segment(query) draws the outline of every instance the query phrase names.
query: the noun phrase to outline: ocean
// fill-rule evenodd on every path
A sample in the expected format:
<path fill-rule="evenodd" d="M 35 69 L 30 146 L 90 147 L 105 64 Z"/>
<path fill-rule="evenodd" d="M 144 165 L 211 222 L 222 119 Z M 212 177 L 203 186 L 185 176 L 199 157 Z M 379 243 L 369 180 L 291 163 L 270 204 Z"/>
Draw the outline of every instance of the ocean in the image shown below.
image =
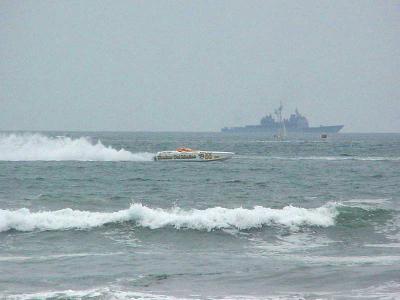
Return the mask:
<path fill-rule="evenodd" d="M 337 134 L 322 140 L 317 136 L 294 136 L 278 142 L 263 134 L 79 132 L 1 132 L 0 137 L 0 299 L 400 299 L 400 134 Z M 236 152 L 232 159 L 221 162 L 156 162 L 151 159 L 157 151 L 174 149 L 183 146 L 197 149 Z"/>

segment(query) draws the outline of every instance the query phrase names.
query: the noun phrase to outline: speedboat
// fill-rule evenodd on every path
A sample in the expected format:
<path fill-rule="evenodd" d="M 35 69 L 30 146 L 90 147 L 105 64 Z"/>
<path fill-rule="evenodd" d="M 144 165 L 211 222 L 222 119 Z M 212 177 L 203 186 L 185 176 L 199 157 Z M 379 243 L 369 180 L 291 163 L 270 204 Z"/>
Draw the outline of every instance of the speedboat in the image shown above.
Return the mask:
<path fill-rule="evenodd" d="M 157 152 L 154 158 L 155 161 L 195 161 L 199 162 L 212 161 L 220 161 L 225 160 L 230 158 L 235 154 L 232 152 L 219 152 L 213 151 L 193 150 L 189 148 L 179 148 L 173 151 L 165 151 Z"/>

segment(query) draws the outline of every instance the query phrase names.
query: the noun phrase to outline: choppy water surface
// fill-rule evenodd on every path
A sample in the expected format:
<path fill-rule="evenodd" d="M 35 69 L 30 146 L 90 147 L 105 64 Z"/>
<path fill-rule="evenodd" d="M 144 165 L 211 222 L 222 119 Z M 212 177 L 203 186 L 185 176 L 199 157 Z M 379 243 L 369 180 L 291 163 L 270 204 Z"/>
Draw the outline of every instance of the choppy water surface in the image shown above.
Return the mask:
<path fill-rule="evenodd" d="M 264 135 L 235 135 L 214 133 L 0 133 L 0 298 L 15 299 L 330 299 L 398 299 L 400 294 L 400 140 L 399 134 L 344 134 L 330 137 L 325 142 L 314 136 L 291 137 L 284 141 L 275 141 Z M 221 151 L 233 151 L 237 156 L 225 162 L 193 163 L 177 162 L 153 162 L 152 157 L 156 151 L 173 149 L 180 146 Z"/>

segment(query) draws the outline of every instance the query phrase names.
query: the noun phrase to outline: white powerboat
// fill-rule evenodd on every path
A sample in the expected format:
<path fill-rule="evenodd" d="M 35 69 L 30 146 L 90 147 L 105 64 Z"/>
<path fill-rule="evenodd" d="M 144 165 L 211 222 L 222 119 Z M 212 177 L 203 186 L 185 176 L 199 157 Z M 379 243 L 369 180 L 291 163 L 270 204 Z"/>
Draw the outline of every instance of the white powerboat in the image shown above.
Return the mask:
<path fill-rule="evenodd" d="M 164 151 L 158 152 L 154 158 L 155 161 L 195 161 L 199 162 L 212 161 L 220 161 L 225 160 L 230 158 L 235 154 L 232 152 L 221 152 L 211 151 L 193 150 L 189 148 L 179 148 L 174 151 Z"/>

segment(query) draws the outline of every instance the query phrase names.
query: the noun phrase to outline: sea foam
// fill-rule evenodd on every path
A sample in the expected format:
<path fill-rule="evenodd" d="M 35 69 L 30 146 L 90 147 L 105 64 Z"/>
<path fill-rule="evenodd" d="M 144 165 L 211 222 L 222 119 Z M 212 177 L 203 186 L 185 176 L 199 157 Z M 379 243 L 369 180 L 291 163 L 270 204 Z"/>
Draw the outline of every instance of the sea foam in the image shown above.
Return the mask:
<path fill-rule="evenodd" d="M 63 136 L 55 137 L 50 137 L 40 134 L 0 134 L 0 161 L 150 161 L 155 154 L 150 153 L 133 153 L 123 149 L 118 150 L 108 146 L 103 145 L 101 141 L 93 142 L 88 138 L 84 137 L 76 138 L 72 138 Z"/>
<path fill-rule="evenodd" d="M 200 299 L 191 297 L 189 298 L 179 298 L 172 296 L 137 292 L 135 291 L 126 291 L 122 289 L 113 287 L 102 287 L 85 290 L 71 290 L 49 291 L 43 292 L 31 293 L 8 295 L 0 294 L 1 299 L 18 300 L 26 300 L 49 299 L 102 299 L 125 300 L 131 299 L 144 300 L 195 300 Z"/>
<path fill-rule="evenodd" d="M 291 206 L 287 206 L 281 209 L 274 209 L 260 206 L 256 206 L 252 209 L 215 207 L 202 210 L 194 209 L 186 210 L 176 207 L 168 209 L 152 208 L 139 204 L 132 204 L 128 209 L 112 212 L 95 212 L 75 210 L 68 208 L 55 211 L 46 211 L 32 212 L 26 208 L 15 210 L 0 210 L 0 233 L 13 229 L 19 231 L 52 230 L 88 229 L 112 223 L 133 222 L 138 226 L 153 229 L 172 227 L 178 229 L 210 230 L 235 228 L 239 230 L 257 228 L 270 225 L 283 226 L 296 230 L 299 226 L 318 226 L 325 227 L 334 225 L 338 212 L 335 204 L 329 204 L 316 208 L 309 209 Z"/>
<path fill-rule="evenodd" d="M 265 157 L 266 159 L 285 160 L 291 160 L 295 161 L 306 160 L 312 160 L 333 161 L 400 161 L 400 157 L 391 157 L 387 156 L 387 157 L 370 156 L 366 157 L 356 156 L 320 156 L 298 157 L 288 157 L 273 156 L 269 157 Z"/>

